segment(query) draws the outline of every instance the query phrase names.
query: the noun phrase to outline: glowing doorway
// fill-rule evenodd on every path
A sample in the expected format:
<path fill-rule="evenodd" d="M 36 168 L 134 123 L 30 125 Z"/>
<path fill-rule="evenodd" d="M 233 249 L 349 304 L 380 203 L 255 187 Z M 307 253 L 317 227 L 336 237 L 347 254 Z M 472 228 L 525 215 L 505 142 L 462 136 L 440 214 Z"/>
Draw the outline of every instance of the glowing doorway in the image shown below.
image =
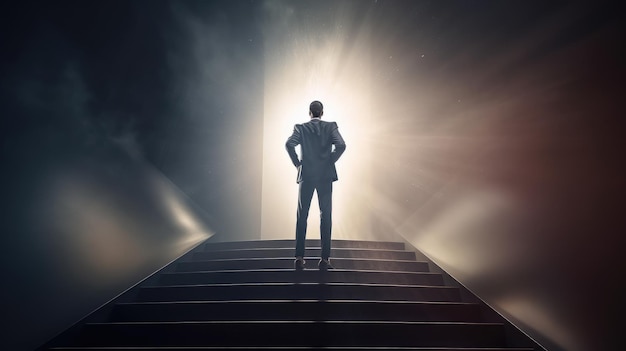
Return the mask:
<path fill-rule="evenodd" d="M 349 15 L 343 16 L 341 10 L 323 26 L 314 21 L 307 22 L 305 14 L 300 13 L 289 3 L 269 3 L 266 7 L 265 42 L 265 86 L 262 197 L 262 239 L 294 238 L 297 197 L 296 171 L 288 157 L 284 145 L 295 124 L 308 121 L 308 104 L 314 100 L 321 100 L 325 108 L 323 119 L 337 122 L 347 145 L 347 150 L 337 164 L 339 181 L 334 184 L 333 201 L 333 239 L 367 239 L 371 237 L 371 155 L 370 138 L 372 134 L 370 61 L 368 43 L 368 31 L 362 28 L 355 33 L 344 30 L 351 25 Z M 315 197 L 310 210 L 307 238 L 319 238 L 319 211 Z"/>

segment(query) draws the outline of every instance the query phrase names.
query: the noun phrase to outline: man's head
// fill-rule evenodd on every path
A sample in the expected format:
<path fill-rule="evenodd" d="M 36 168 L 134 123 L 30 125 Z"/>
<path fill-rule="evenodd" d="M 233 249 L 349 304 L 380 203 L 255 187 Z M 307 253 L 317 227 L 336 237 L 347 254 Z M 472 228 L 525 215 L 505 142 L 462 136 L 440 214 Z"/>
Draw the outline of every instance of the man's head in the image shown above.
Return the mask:
<path fill-rule="evenodd" d="M 323 114 L 323 106 L 321 102 L 319 101 L 313 101 L 310 105 L 310 113 L 309 113 L 312 118 L 318 118 L 322 116 Z"/>

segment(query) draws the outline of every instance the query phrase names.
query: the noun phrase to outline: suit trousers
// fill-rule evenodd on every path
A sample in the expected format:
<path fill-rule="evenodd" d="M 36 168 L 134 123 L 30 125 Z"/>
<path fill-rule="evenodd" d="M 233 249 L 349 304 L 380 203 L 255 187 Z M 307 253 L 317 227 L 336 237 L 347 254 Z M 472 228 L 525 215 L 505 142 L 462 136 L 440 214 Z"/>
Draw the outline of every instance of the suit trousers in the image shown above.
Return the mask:
<path fill-rule="evenodd" d="M 299 188 L 296 229 L 296 257 L 304 257 L 307 225 L 308 216 L 314 190 L 317 194 L 320 210 L 320 226 L 321 248 L 321 258 L 326 259 L 330 258 L 331 244 L 332 214 L 332 181 L 304 181 L 299 184 Z"/>

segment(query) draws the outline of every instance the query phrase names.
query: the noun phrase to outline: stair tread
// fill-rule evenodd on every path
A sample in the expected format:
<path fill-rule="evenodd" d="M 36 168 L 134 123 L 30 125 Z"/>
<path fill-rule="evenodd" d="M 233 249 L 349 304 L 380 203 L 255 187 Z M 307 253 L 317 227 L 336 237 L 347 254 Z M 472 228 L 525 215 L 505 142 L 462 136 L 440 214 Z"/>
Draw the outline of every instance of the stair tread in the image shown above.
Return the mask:
<path fill-rule="evenodd" d="M 175 271 L 180 272 L 189 272 L 205 270 L 236 270 L 259 269 L 286 269 L 293 270 L 294 257 L 253 257 L 249 258 L 233 257 L 194 257 L 194 260 L 180 261 L 175 264 Z M 373 258 L 333 258 L 331 262 L 336 269 L 373 271 L 380 271 L 395 272 L 399 271 L 406 272 L 429 272 L 429 266 L 427 262 L 422 261 L 418 261 L 413 258 L 409 260 L 405 260 Z M 305 273 L 313 270 L 317 270 L 317 264 L 318 258 L 305 257 L 306 261 Z"/>
<path fill-rule="evenodd" d="M 420 285 L 410 284 L 399 284 L 377 283 L 354 283 L 332 282 L 272 282 L 270 283 L 224 283 L 202 284 L 177 285 L 157 286 L 149 286 L 141 287 L 141 289 L 164 289 L 168 288 L 209 287 L 240 286 L 301 286 L 305 285 L 326 286 L 360 286 L 367 287 L 371 286 L 380 287 L 415 288 L 427 288 L 450 289 L 458 289 L 457 287 L 447 286 Z"/>
<path fill-rule="evenodd" d="M 215 258 L 251 258 L 266 257 L 271 258 L 288 256 L 293 258 L 294 252 L 294 248 L 250 248 L 236 249 L 227 248 L 218 250 L 204 250 L 194 252 L 192 256 L 193 260 L 201 260 Z M 352 258 L 356 257 L 361 258 L 383 258 L 413 260 L 417 259 L 415 251 L 362 248 L 333 248 L 331 255 L 331 259 L 338 258 Z M 321 254 L 320 248 L 310 248 L 305 251 L 306 258 L 314 256 L 318 258 Z"/>
<path fill-rule="evenodd" d="M 293 262 L 294 258 L 293 256 L 278 256 L 276 257 L 265 257 L 243 258 L 233 257 L 235 258 L 222 258 L 208 259 L 189 261 L 182 261 L 179 263 L 199 263 L 203 262 L 226 261 L 243 261 L 264 260 L 269 261 L 274 260 L 278 261 L 283 260 L 288 260 Z M 420 263 L 427 264 L 427 261 L 420 261 L 412 259 L 407 260 L 403 259 L 383 258 L 378 258 L 356 257 L 352 258 L 348 257 L 332 257 L 330 260 L 331 263 L 338 260 L 343 260 L 350 261 L 348 260 L 359 261 L 371 261 L 394 262 L 401 262 Z M 313 256 L 304 256 L 304 260 L 312 260 L 316 261 L 319 260 L 319 257 Z"/>
<path fill-rule="evenodd" d="M 211 250 L 208 252 L 231 251 L 258 251 L 287 250 L 294 251 L 293 247 L 252 247 L 248 248 L 228 248 L 217 250 Z M 332 248 L 332 251 L 374 251 L 378 252 L 382 251 L 401 252 L 414 252 L 409 250 L 403 249 L 379 249 L 375 248 L 349 247 L 338 247 L 336 248 Z M 306 247 L 306 250 L 322 250 L 320 246 L 313 246 L 311 247 Z M 305 250 L 305 255 L 307 254 Z"/>
<path fill-rule="evenodd" d="M 430 347 L 397 347 L 393 346 L 377 347 L 376 346 L 370 347 L 365 346 L 359 347 L 324 347 L 320 348 L 308 347 L 288 347 L 278 346 L 268 347 L 264 346 L 244 347 L 207 347 L 203 346 L 197 347 L 191 346 L 187 347 L 183 346 L 179 347 L 156 347 L 129 346 L 125 347 L 62 347 L 50 348 L 53 350 L 165 350 L 169 351 L 184 350 L 199 350 L 203 351 L 222 350 L 283 350 L 287 351 L 296 350 L 381 350 L 397 350 L 420 351 L 532 351 L 535 349 L 529 348 L 480 348 L 472 347 L 468 348 Z"/>
<path fill-rule="evenodd" d="M 462 322 L 440 321 L 400 321 L 368 320 L 309 320 L 235 320 L 206 320 L 204 321 L 135 321 L 113 322 L 100 322 L 84 323 L 91 326 L 108 325 L 182 325 L 186 324 L 195 325 L 204 325 L 243 324 L 291 324 L 340 324 L 344 325 L 348 324 L 369 325 L 375 324 L 394 325 L 461 325 L 484 326 L 502 326 L 504 323 L 484 322 Z"/>
<path fill-rule="evenodd" d="M 322 272 L 316 269 L 306 269 L 302 271 L 298 271 L 297 274 L 323 274 L 346 273 L 370 273 L 393 274 L 404 274 L 427 275 L 441 275 L 441 273 L 412 271 L 399 271 L 377 270 L 349 269 L 342 269 L 334 268 L 334 269 Z M 287 272 L 294 273 L 294 269 L 280 268 L 269 268 L 265 269 L 253 269 L 213 270 L 190 271 L 178 272 L 169 272 L 163 273 L 160 275 L 194 274 L 217 273 L 231 274 L 244 272 L 249 273 L 281 272 Z"/>
<path fill-rule="evenodd" d="M 82 345 L 117 346 L 123 345 L 142 346 L 156 346 L 160 345 L 179 346 L 294 346 L 347 346 L 462 347 L 505 347 L 503 323 L 447 322 L 408 322 L 386 321 L 323 321 L 314 319 L 307 321 L 234 321 L 224 320 L 189 322 L 132 322 L 85 324 L 82 337 L 77 343 Z M 325 335 L 323 339 L 306 337 L 320 334 Z"/>
<path fill-rule="evenodd" d="M 231 241 L 208 242 L 203 245 L 208 246 L 238 245 L 261 245 L 269 243 L 274 244 L 278 244 L 283 243 L 288 244 L 292 247 L 295 246 L 295 239 L 274 239 L 266 240 L 260 239 L 262 240 L 253 240 Z M 364 240 L 335 239 L 334 239 L 331 239 L 331 246 L 336 245 L 350 244 L 361 245 L 391 245 L 404 246 L 404 242 L 394 241 L 386 241 Z M 308 247 L 312 245 L 319 245 L 321 239 L 306 239 L 306 246 Z"/>
<path fill-rule="evenodd" d="M 369 304 L 405 304 L 428 305 L 467 305 L 478 306 L 478 303 L 466 302 L 425 301 L 411 301 L 389 300 L 350 300 L 334 299 L 330 300 L 294 299 L 280 299 L 276 300 L 256 299 L 251 300 L 222 300 L 208 301 L 204 300 L 172 301 L 125 302 L 121 303 L 117 303 L 117 305 L 144 305 L 181 304 L 222 304 L 235 303 L 239 304 L 252 303 L 334 303 Z"/>
<path fill-rule="evenodd" d="M 136 303 L 116 304 L 111 317 L 108 321 L 124 322 L 137 321 L 202 321 L 211 320 L 256 321 L 268 320 L 279 321 L 309 321 L 313 320 L 354 321 L 368 320 L 373 321 L 425 321 L 460 322 L 474 322 L 479 320 L 480 313 L 479 304 L 461 303 L 456 304 L 430 303 L 389 303 L 374 301 L 336 300 L 330 301 L 308 300 L 285 300 L 280 301 L 264 300 L 250 300 L 215 302 L 204 302 L 200 300 L 194 300 L 190 303 L 179 303 L 175 300 L 171 303 Z"/>

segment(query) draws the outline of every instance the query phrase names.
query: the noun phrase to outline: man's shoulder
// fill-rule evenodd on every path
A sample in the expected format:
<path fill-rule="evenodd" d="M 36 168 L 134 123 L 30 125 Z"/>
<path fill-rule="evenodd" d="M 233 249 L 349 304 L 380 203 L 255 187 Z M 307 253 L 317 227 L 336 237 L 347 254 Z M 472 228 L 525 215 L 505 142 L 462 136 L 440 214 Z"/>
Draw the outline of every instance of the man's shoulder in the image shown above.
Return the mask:
<path fill-rule="evenodd" d="M 338 127 L 336 122 L 332 121 L 321 121 L 323 126 L 326 127 L 333 129 Z"/>
<path fill-rule="evenodd" d="M 326 121 L 318 119 L 314 121 L 312 120 L 300 124 L 296 124 L 294 128 L 300 129 L 306 126 L 309 126 L 317 124 L 321 126 L 324 129 L 333 129 L 338 128 L 337 123 L 333 121 Z"/>

